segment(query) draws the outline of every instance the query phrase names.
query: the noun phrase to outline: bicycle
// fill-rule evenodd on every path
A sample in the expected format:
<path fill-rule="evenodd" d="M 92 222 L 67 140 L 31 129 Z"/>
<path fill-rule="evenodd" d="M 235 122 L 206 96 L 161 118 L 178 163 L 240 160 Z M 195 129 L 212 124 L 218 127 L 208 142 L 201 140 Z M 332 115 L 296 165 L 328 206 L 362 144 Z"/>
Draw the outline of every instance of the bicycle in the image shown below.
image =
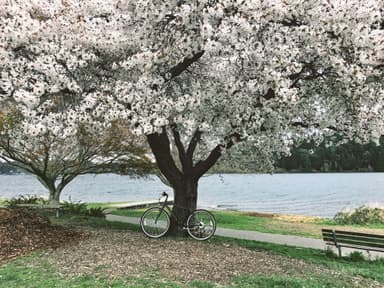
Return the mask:
<path fill-rule="evenodd" d="M 171 221 L 171 217 L 175 218 L 177 224 L 182 230 L 186 230 L 191 237 L 197 240 L 208 240 L 213 236 L 216 230 L 216 221 L 214 216 L 208 211 L 204 209 L 197 209 L 191 212 L 188 217 L 181 222 L 174 216 L 170 216 L 172 213 L 167 201 L 168 199 L 168 194 L 163 191 L 159 200 L 159 204 L 162 197 L 166 198 L 161 206 L 151 207 L 144 212 L 140 220 L 140 225 L 143 233 L 150 238 L 159 238 L 165 235 L 169 230 Z"/>

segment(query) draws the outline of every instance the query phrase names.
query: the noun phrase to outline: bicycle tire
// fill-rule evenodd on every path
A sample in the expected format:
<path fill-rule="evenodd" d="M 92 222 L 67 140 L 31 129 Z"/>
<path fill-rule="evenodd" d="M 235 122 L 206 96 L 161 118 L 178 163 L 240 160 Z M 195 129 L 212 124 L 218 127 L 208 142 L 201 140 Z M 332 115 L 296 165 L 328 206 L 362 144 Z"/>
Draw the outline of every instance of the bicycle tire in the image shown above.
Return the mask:
<path fill-rule="evenodd" d="M 190 236 L 195 239 L 201 241 L 207 240 L 211 238 L 215 234 L 216 228 L 216 220 L 213 214 L 207 210 L 203 209 L 195 209 L 189 216 L 187 222 L 187 231 Z"/>
<path fill-rule="evenodd" d="M 140 226 L 143 233 L 147 236 L 151 238 L 159 238 L 165 235 L 169 229 L 170 225 L 170 217 L 167 211 L 160 207 L 153 207 L 146 210 L 143 214 L 140 220 Z"/>

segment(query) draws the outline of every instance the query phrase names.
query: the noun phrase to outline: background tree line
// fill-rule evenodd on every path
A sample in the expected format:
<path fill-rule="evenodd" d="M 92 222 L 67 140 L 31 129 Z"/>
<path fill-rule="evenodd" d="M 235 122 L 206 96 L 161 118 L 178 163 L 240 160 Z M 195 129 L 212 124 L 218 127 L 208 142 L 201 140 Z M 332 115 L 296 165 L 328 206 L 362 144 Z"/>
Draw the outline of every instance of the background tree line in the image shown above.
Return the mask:
<path fill-rule="evenodd" d="M 375 143 L 361 144 L 352 141 L 339 145 L 327 145 L 330 139 L 325 139 L 320 145 L 316 145 L 313 141 L 305 142 L 298 146 L 292 149 L 290 157 L 283 157 L 276 161 L 276 167 L 283 171 L 292 172 L 298 171 L 307 172 L 328 172 L 351 171 L 365 171 L 384 172 L 384 139 L 383 135 L 380 139 L 380 145 L 376 145 Z"/>
<path fill-rule="evenodd" d="M 0 162 L 0 174 L 13 174 L 26 173 L 21 169 L 16 167 L 8 163 L 4 162 Z"/>
<path fill-rule="evenodd" d="M 335 136 L 324 139 L 321 143 L 317 143 L 313 140 L 300 143 L 291 149 L 291 155 L 280 157 L 275 156 L 275 163 L 273 168 L 261 169 L 253 163 L 255 158 L 260 157 L 260 152 L 248 147 L 238 152 L 235 157 L 229 160 L 219 162 L 210 172 L 213 173 L 245 173 L 268 172 L 336 172 L 350 171 L 361 172 L 365 171 L 374 172 L 384 172 L 384 136 L 381 136 L 379 145 L 373 143 L 363 144 L 353 141 L 349 141 L 343 144 L 334 144 L 343 140 L 341 136 Z"/>

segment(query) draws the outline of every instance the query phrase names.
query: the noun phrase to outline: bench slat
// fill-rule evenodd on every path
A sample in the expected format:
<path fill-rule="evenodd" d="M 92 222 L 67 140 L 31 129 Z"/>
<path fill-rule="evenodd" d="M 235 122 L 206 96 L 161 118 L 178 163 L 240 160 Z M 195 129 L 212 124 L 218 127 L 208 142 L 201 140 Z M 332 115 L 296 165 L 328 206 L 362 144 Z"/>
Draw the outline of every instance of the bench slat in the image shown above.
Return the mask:
<path fill-rule="evenodd" d="M 353 245 L 356 246 L 373 247 L 384 250 L 384 244 L 368 242 L 359 241 L 351 240 L 346 240 L 348 239 L 341 240 L 337 239 L 337 245 L 340 246 L 344 246 L 343 244 Z M 324 241 L 332 243 L 332 245 L 334 245 L 336 244 L 334 240 L 331 238 L 325 238 Z"/>
<path fill-rule="evenodd" d="M 334 232 L 337 234 L 335 235 L 339 234 L 350 235 L 359 236 L 372 237 L 384 239 L 384 235 L 373 234 L 358 232 L 345 231 L 339 230 L 334 230 Z M 322 229 L 323 234 L 329 234 L 333 235 L 333 234 L 333 230 L 329 229 Z"/>
<path fill-rule="evenodd" d="M 383 244 L 384 246 L 384 239 L 381 238 L 369 237 L 358 236 L 346 235 L 335 234 L 335 237 L 338 239 L 336 240 L 341 242 L 347 240 L 362 241 L 360 242 L 374 243 Z M 326 238 L 334 238 L 334 235 L 323 235 L 323 239 Z"/>
<path fill-rule="evenodd" d="M 336 241 L 341 242 L 346 241 L 350 241 L 363 242 L 370 243 L 383 244 L 384 246 L 384 242 L 380 239 L 366 238 L 348 237 L 343 237 L 339 235 L 336 235 Z M 323 236 L 323 240 L 326 241 L 334 241 L 335 239 L 333 236 L 329 235 L 325 236 Z"/>

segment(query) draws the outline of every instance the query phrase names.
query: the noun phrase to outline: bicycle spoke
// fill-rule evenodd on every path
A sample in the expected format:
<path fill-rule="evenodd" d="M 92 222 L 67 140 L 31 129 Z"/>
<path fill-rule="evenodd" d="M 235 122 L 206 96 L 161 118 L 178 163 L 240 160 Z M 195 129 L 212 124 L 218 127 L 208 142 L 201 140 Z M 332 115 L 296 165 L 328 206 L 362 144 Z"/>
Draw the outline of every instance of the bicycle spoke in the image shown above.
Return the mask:
<path fill-rule="evenodd" d="M 154 207 L 145 211 L 141 218 L 140 225 L 143 233 L 149 237 L 154 238 L 158 238 L 166 234 L 168 230 L 170 225 L 170 221 L 168 213 L 163 209 L 159 207 Z"/>
<path fill-rule="evenodd" d="M 188 232 L 192 238 L 199 240 L 206 240 L 210 238 L 214 235 L 216 228 L 216 222 L 214 217 L 209 211 L 201 209 L 196 209 L 189 217 L 187 223 L 187 228 Z"/>

